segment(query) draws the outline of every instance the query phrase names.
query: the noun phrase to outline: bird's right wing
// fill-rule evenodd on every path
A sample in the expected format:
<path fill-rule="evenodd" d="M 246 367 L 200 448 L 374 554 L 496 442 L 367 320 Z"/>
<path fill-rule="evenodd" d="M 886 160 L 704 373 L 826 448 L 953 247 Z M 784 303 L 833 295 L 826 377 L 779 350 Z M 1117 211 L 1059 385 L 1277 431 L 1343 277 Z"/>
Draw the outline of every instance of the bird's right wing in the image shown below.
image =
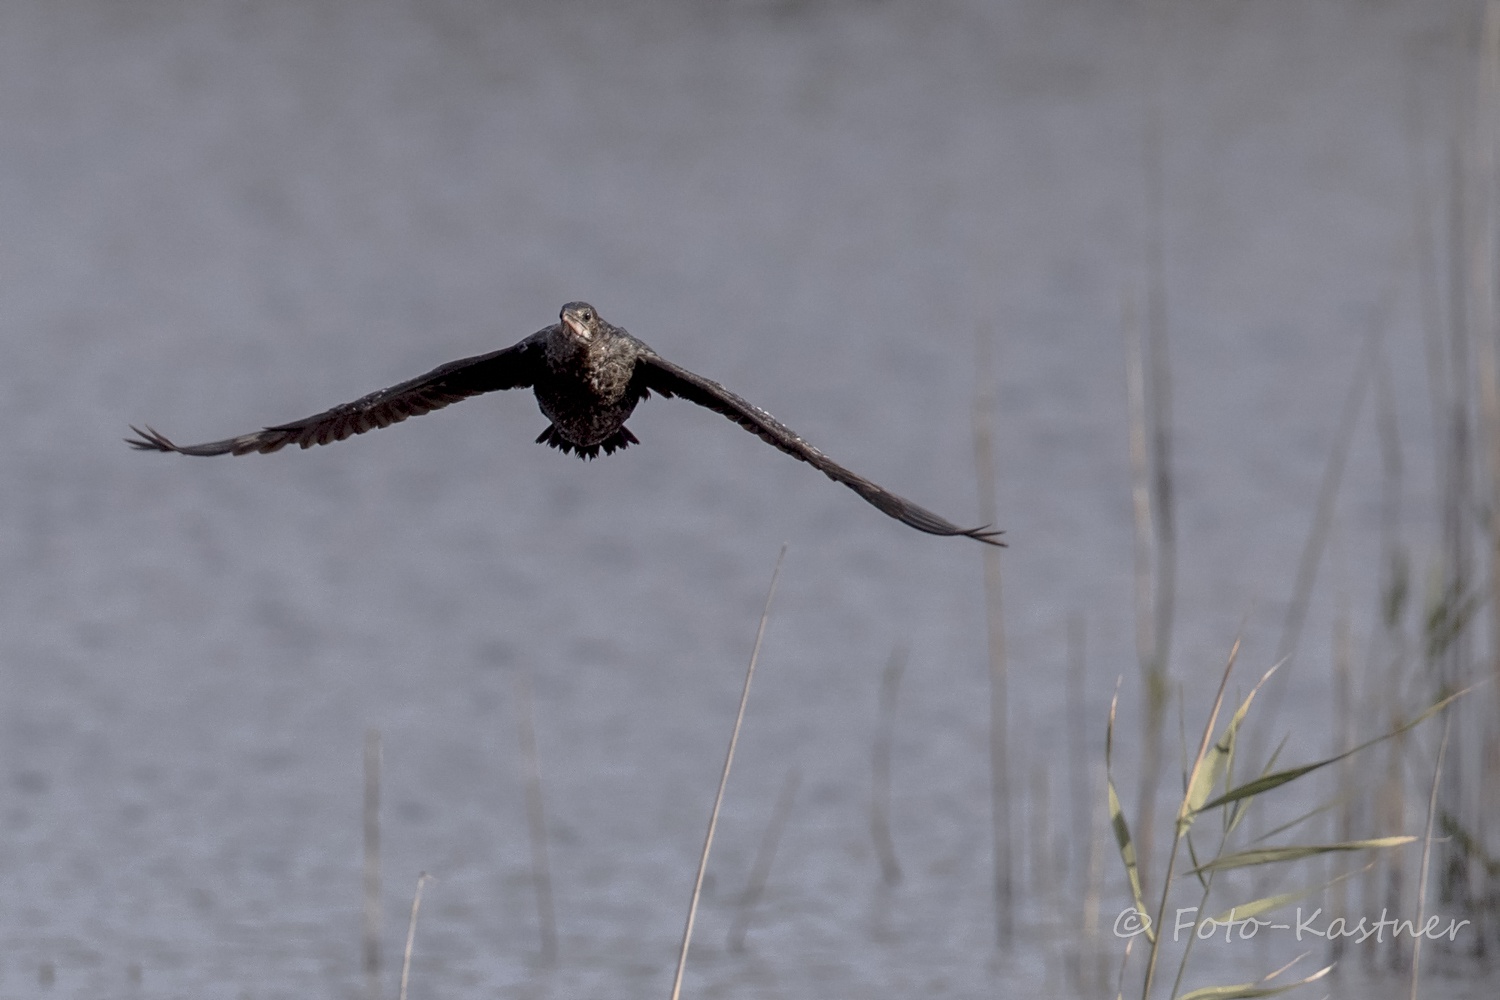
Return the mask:
<path fill-rule="evenodd" d="M 153 429 L 130 428 L 139 436 L 125 441 L 137 449 L 201 456 L 274 452 L 293 443 L 304 449 L 337 441 L 408 419 L 482 393 L 531 386 L 544 359 L 544 336 L 541 332 L 509 348 L 445 364 L 423 375 L 309 417 L 229 439 L 181 447 Z"/>
<path fill-rule="evenodd" d="M 892 492 L 838 464 L 768 413 L 717 383 L 648 352 L 639 359 L 639 376 L 643 387 L 668 397 L 678 396 L 720 413 L 780 450 L 813 466 L 831 479 L 848 487 L 885 514 L 923 532 L 944 536 L 965 536 L 996 546 L 1005 545 L 998 537 L 1002 532 L 987 527 L 964 528 Z"/>

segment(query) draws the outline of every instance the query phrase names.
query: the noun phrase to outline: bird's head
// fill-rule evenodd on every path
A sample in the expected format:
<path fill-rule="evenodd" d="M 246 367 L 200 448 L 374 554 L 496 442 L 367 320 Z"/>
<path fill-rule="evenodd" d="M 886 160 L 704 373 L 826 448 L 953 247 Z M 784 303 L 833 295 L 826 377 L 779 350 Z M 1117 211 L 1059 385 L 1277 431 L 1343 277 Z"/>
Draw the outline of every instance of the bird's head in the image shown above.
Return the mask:
<path fill-rule="evenodd" d="M 561 307 L 560 322 L 580 341 L 587 342 L 593 339 L 600 331 L 601 320 L 596 310 L 586 302 L 571 302 Z"/>

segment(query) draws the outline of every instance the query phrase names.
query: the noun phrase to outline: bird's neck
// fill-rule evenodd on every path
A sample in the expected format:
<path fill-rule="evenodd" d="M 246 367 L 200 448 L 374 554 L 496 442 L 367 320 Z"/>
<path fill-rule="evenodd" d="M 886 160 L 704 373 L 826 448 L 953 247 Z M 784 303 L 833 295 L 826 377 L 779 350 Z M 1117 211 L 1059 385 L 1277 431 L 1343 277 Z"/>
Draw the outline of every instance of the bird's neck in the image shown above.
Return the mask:
<path fill-rule="evenodd" d="M 546 349 L 547 362 L 555 372 L 586 376 L 601 364 L 608 354 L 608 335 L 603 330 L 587 340 L 580 339 L 561 324 L 553 330 L 548 338 Z"/>

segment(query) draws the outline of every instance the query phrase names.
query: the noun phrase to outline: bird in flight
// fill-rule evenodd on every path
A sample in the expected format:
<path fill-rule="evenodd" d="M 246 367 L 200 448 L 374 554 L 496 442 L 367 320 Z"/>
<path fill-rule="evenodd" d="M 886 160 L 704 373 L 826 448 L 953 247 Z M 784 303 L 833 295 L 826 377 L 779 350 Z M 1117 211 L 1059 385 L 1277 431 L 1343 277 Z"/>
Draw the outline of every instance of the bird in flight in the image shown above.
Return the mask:
<path fill-rule="evenodd" d="M 303 419 L 227 439 L 195 445 L 178 445 L 152 428 L 131 428 L 138 437 L 125 439 L 135 449 L 201 456 L 274 452 L 293 443 L 304 449 L 337 441 L 435 410 L 472 396 L 499 390 L 532 388 L 541 411 L 551 422 L 536 440 L 588 460 L 640 442 L 624 424 L 638 403 L 654 392 L 664 397 L 680 397 L 722 414 L 780 450 L 807 463 L 852 490 L 882 512 L 918 530 L 940 536 L 966 536 L 995 546 L 1004 544 L 990 527 L 962 528 L 835 463 L 771 415 L 713 381 L 667 361 L 623 329 L 606 322 L 588 302 L 570 302 L 562 308 L 558 322 L 505 349 L 445 364 L 426 374 Z"/>

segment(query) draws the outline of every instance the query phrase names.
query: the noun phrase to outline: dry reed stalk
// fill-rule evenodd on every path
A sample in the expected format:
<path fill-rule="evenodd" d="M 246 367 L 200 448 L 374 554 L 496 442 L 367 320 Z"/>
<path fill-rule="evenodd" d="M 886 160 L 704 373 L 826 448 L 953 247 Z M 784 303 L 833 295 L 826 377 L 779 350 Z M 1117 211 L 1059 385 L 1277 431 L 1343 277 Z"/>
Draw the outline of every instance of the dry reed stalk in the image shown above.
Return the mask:
<path fill-rule="evenodd" d="M 1091 768 L 1090 800 L 1093 804 L 1090 811 L 1089 828 L 1091 832 L 1087 864 L 1086 889 L 1083 895 L 1083 928 L 1085 941 L 1091 950 L 1096 947 L 1099 931 L 1099 909 L 1102 901 L 1100 888 L 1103 876 L 1105 838 L 1096 834 L 1106 825 L 1108 819 L 1104 797 L 1093 793 L 1096 789 L 1102 787 L 1104 782 L 1099 781 L 1099 772 L 1104 768 L 1101 763 Z M 1102 818 L 1106 823 L 1098 822 Z"/>
<path fill-rule="evenodd" d="M 1327 459 L 1315 504 L 1315 514 L 1300 556 L 1291 599 L 1274 656 L 1276 662 L 1291 660 L 1297 648 L 1333 516 L 1342 476 L 1374 370 L 1376 353 L 1384 334 L 1385 320 L 1392 314 L 1391 304 L 1387 301 L 1380 310 L 1381 322 L 1368 340 L 1342 408 L 1333 444 Z M 1276 692 L 1268 692 L 1270 722 L 1274 722 L 1280 702 L 1279 687 Z"/>
<path fill-rule="evenodd" d="M 872 751 L 872 788 L 870 822 L 872 841 L 881 866 L 882 878 L 887 885 L 894 886 L 901 880 L 901 869 L 897 859 L 890 828 L 891 776 L 891 757 L 896 708 L 900 682 L 907 662 L 908 652 L 904 646 L 894 649 L 882 675 L 877 729 Z"/>
<path fill-rule="evenodd" d="M 1153 554 L 1155 550 L 1147 425 L 1143 335 L 1132 297 L 1127 294 L 1122 301 L 1122 331 L 1124 338 L 1128 438 L 1133 526 L 1133 568 L 1136 652 L 1143 671 L 1155 656 L 1156 642 L 1154 629 L 1153 574 Z"/>
<path fill-rule="evenodd" d="M 1388 303 L 1380 309 L 1377 328 L 1371 333 L 1344 402 L 1315 503 L 1314 516 L 1300 556 L 1291 597 L 1276 649 L 1275 662 L 1285 662 L 1293 657 L 1298 646 L 1317 575 L 1332 522 L 1343 473 L 1358 425 L 1364 399 L 1373 380 L 1379 348 L 1384 335 L 1385 323 L 1393 311 Z M 1270 724 L 1279 717 L 1286 687 L 1283 683 L 1267 693 L 1266 706 L 1262 714 Z M 1252 760 L 1261 757 L 1265 751 L 1264 741 L 1250 743 Z"/>
<path fill-rule="evenodd" d="M 1452 416 L 1451 380 L 1448 376 L 1448 354 L 1443 339 L 1445 317 L 1435 225 L 1433 186 L 1424 163 L 1421 124 L 1428 117 L 1421 105 L 1414 74 L 1405 89 L 1404 113 L 1409 177 L 1412 195 L 1412 229 L 1411 248 L 1417 279 L 1419 304 L 1434 441 L 1431 454 L 1441 456 L 1435 464 L 1437 495 L 1445 496 L 1452 481 L 1446 457 L 1452 439 L 1446 431 Z M 1376 824 L 1396 830 L 1404 820 L 1405 804 L 1397 747 L 1390 748 L 1386 772 L 1378 785 Z M 1403 861 L 1399 854 L 1385 857 L 1383 885 L 1376 884 L 1375 891 L 1383 894 L 1380 904 L 1395 909 L 1399 907 L 1404 885 Z M 1400 657 L 1395 657 L 1390 666 L 1390 682 L 1399 680 Z M 1367 965 L 1373 966 L 1379 957 L 1376 948 L 1363 951 Z M 1391 952 L 1392 965 L 1399 961 L 1396 951 Z M 1403 690 L 1388 683 L 1386 691 Z"/>
<path fill-rule="evenodd" d="M 1493 583 L 1500 579 L 1500 516 L 1494 512 L 1500 507 L 1500 367 L 1495 345 L 1500 338 L 1500 292 L 1493 269 L 1500 266 L 1500 249 L 1493 240 L 1500 223 L 1500 182 L 1497 178 L 1497 149 L 1500 145 L 1500 0 L 1488 0 L 1482 25 L 1481 78 L 1478 117 L 1483 127 L 1475 176 L 1485 183 L 1482 194 L 1485 210 L 1486 258 L 1476 261 L 1472 272 L 1480 282 L 1478 297 L 1482 309 L 1476 325 L 1484 354 L 1481 365 L 1484 400 L 1484 427 L 1490 459 L 1489 577 L 1491 584 L 1490 672 L 1496 696 L 1500 701 L 1500 587 Z M 1482 790 L 1500 786 L 1500 710 L 1484 720 L 1477 738 L 1479 759 L 1476 827 L 1481 844 L 1486 843 L 1493 823 L 1500 820 L 1500 807 L 1492 798 L 1487 802 Z M 1500 906 L 1500 872 L 1492 865 L 1481 865 L 1487 872 L 1476 897 L 1487 901 L 1488 913 L 1483 908 L 1476 912 L 1477 923 L 1487 917 L 1492 929 Z M 1487 946 L 1483 935 L 1475 943 L 1479 952 Z"/>
<path fill-rule="evenodd" d="M 1476 237 L 1470 261 L 1470 279 L 1474 306 L 1481 412 L 1481 429 L 1490 471 L 1488 531 L 1489 579 L 1500 579 L 1500 517 L 1495 511 L 1500 502 L 1500 358 L 1497 354 L 1497 341 L 1500 337 L 1500 316 L 1497 312 L 1495 269 L 1500 263 L 1494 240 L 1495 228 L 1500 225 L 1500 194 L 1496 180 L 1496 146 L 1500 141 L 1500 29 L 1500 0 L 1487 0 L 1482 28 L 1479 89 L 1473 175 L 1483 186 L 1480 199 L 1481 225 L 1476 226 Z M 1500 643 L 1500 587 L 1490 587 L 1491 644 Z M 1500 650 L 1491 649 L 1490 667 L 1496 681 L 1500 681 Z M 1500 699 L 1500 683 L 1495 683 L 1495 695 Z"/>
<path fill-rule="evenodd" d="M 1403 739 L 1392 740 L 1387 756 L 1387 768 L 1378 794 L 1380 799 L 1379 818 L 1382 827 L 1393 834 L 1405 828 L 1406 804 L 1404 777 L 1401 760 L 1406 743 Z M 1405 890 L 1406 874 L 1403 855 L 1397 851 L 1386 855 L 1385 881 L 1383 906 L 1394 912 L 1401 912 Z M 1390 967 L 1398 968 L 1400 963 L 1399 952 L 1393 943 L 1389 958 Z M 1377 949 L 1367 950 L 1369 961 L 1374 962 L 1378 956 Z"/>
<path fill-rule="evenodd" d="M 1416 81 L 1413 76 L 1405 90 L 1404 111 L 1408 173 L 1412 192 L 1412 225 L 1410 252 L 1417 279 L 1420 324 L 1422 331 L 1434 438 L 1433 454 L 1442 454 L 1444 443 L 1442 428 L 1446 425 L 1447 405 L 1443 375 L 1445 364 L 1441 336 L 1443 325 L 1443 311 L 1438 272 L 1436 239 L 1433 233 L 1433 215 L 1431 186 L 1422 157 L 1422 137 L 1420 123 L 1426 118 L 1417 94 Z M 1439 468 L 1437 486 L 1440 492 L 1443 485 Z"/>
<path fill-rule="evenodd" d="M 1370 669 L 1365 679 L 1365 691 L 1361 701 L 1369 713 L 1378 707 L 1394 715 L 1389 700 L 1401 687 L 1400 667 L 1406 655 L 1402 622 L 1410 602 L 1410 564 L 1398 535 L 1401 521 L 1404 468 L 1395 400 L 1396 394 L 1389 364 L 1383 352 L 1377 353 L 1376 406 L 1376 425 L 1382 464 L 1381 530 L 1384 571 L 1381 598 L 1382 637 L 1392 647 L 1387 672 Z M 1358 881 L 1363 903 L 1372 908 L 1379 892 L 1379 872 L 1372 865 Z M 1373 804 L 1361 798 L 1351 801 L 1344 812 L 1358 809 L 1361 814 L 1351 822 L 1372 821 L 1378 826 L 1380 815 L 1380 795 Z M 1373 760 L 1358 764 L 1362 774 L 1355 780 L 1362 786 L 1383 787 Z M 1370 663 L 1376 663 L 1375 637 L 1371 639 Z M 1367 964 L 1374 953 L 1368 949 L 1362 951 Z"/>
<path fill-rule="evenodd" d="M 1480 338 L 1473 321 L 1479 314 L 1478 304 L 1469 297 L 1474 285 L 1465 266 L 1484 267 L 1486 255 L 1482 248 L 1485 239 L 1470 190 L 1471 144 L 1465 143 L 1476 131 L 1477 107 L 1465 97 L 1482 98 L 1482 89 L 1471 92 L 1466 74 L 1455 74 L 1457 92 L 1448 144 L 1448 345 L 1446 374 L 1451 386 L 1443 456 L 1443 528 L 1444 572 L 1441 606 L 1448 630 L 1434 656 L 1429 652 L 1430 681 L 1438 691 L 1453 691 L 1468 684 L 1473 667 L 1469 630 L 1462 624 L 1468 613 L 1465 607 L 1477 585 L 1473 550 L 1476 495 L 1476 431 L 1472 400 L 1475 391 L 1474 340 Z M 1449 840 L 1438 846 L 1443 898 L 1463 898 L 1470 894 L 1462 849 Z M 1464 815 L 1463 791 L 1465 784 L 1464 754 L 1456 753 L 1449 765 L 1451 779 L 1443 789 L 1439 809 L 1445 817 Z M 1466 67 L 1469 41 L 1479 36 L 1478 22 L 1461 13 L 1455 21 L 1455 67 Z M 1467 744 L 1462 718 L 1454 723 L 1454 740 L 1460 749 Z M 1427 647 L 1432 651 L 1432 632 Z"/>
<path fill-rule="evenodd" d="M 526 774 L 525 791 L 533 886 L 537 909 L 541 961 L 549 966 L 555 963 L 557 954 L 557 934 L 547 842 L 543 789 L 535 731 L 534 697 L 530 674 L 524 667 L 515 673 L 515 688 L 520 746 Z"/>
<path fill-rule="evenodd" d="M 380 834 L 381 735 L 378 729 L 371 728 L 366 731 L 363 756 L 364 772 L 363 795 L 363 964 L 368 995 L 373 1000 L 380 996 L 381 940 L 382 927 Z"/>
<path fill-rule="evenodd" d="M 1389 361 L 1383 350 L 1377 347 L 1375 362 L 1375 424 L 1381 459 L 1382 480 L 1381 489 L 1381 541 L 1383 569 L 1389 572 L 1404 571 L 1400 565 L 1404 558 L 1398 535 L 1401 520 L 1404 467 L 1396 402 L 1396 393 Z M 1395 626 L 1394 619 L 1401 609 L 1397 606 L 1388 605 L 1383 616 L 1387 627 Z M 1399 585 L 1401 581 L 1393 579 L 1386 581 L 1388 586 Z"/>
<path fill-rule="evenodd" d="M 1030 821 L 1028 825 L 1029 857 L 1033 889 L 1039 896 L 1044 896 L 1050 888 L 1054 890 L 1058 888 L 1056 870 L 1059 854 L 1053 850 L 1054 838 L 1051 832 L 1051 804 L 1047 765 L 1038 761 L 1031 769 L 1029 805 L 1030 811 Z"/>
<path fill-rule="evenodd" d="M 418 914 L 424 889 L 431 876 L 425 871 L 419 874 L 411 909 L 403 959 L 399 990 L 399 1000 L 407 1000 L 410 969 Z"/>
<path fill-rule="evenodd" d="M 1228 681 L 1237 659 L 1240 643 L 1238 638 L 1231 650 L 1201 737 L 1198 750 L 1188 770 L 1187 791 L 1178 813 L 1178 825 L 1182 824 L 1196 780 L 1213 745 L 1216 723 L 1223 704 Z M 1149 997 L 1160 950 L 1160 935 L 1172 883 L 1177 855 L 1184 838 L 1180 832 L 1173 838 L 1168 854 L 1161 894 L 1152 924 L 1157 930 L 1148 957 L 1142 994 L 1143 998 Z M 1175 997 L 1187 957 L 1185 953 L 1172 992 Z M 1187 949 L 1191 947 L 1196 936 L 1195 932 L 1188 940 Z"/>
<path fill-rule="evenodd" d="M 1008 947 L 1013 929 L 1013 875 L 1008 747 L 1008 699 L 1000 549 L 989 545 L 983 554 L 984 580 L 990 682 L 990 738 L 993 887 L 997 947 Z M 977 374 L 973 415 L 976 474 L 979 489 L 980 521 L 998 524 L 993 436 L 992 333 L 987 327 L 976 331 Z"/>
<path fill-rule="evenodd" d="M 1164 567 L 1175 560 L 1174 547 L 1164 542 L 1159 532 L 1157 481 L 1152 475 L 1151 433 L 1143 333 L 1127 296 L 1123 311 L 1130 455 L 1134 525 L 1134 559 L 1137 653 L 1144 680 L 1142 761 L 1136 813 L 1139 843 L 1153 844 L 1155 805 L 1160 779 L 1162 755 L 1161 744 L 1168 694 L 1166 649 L 1162 644 L 1161 599 L 1164 585 L 1173 586 L 1169 577 L 1163 578 Z M 1145 880 L 1149 857 L 1144 851 L 1137 861 L 1141 878 Z"/>
<path fill-rule="evenodd" d="M 1445 454 L 1446 488 L 1443 497 L 1443 526 L 1448 576 L 1443 584 L 1456 604 L 1468 598 L 1475 578 L 1471 538 L 1473 528 L 1474 480 L 1473 371 L 1471 333 L 1466 297 L 1468 289 L 1462 264 L 1467 246 L 1470 226 L 1461 129 L 1450 143 L 1450 268 L 1450 327 L 1449 375 L 1452 385 L 1452 410 L 1449 425 L 1448 449 Z M 1450 691 L 1467 685 L 1470 661 L 1467 629 L 1458 629 L 1445 645 L 1438 663 L 1438 684 Z"/>
<path fill-rule="evenodd" d="M 1144 356 L 1137 364 L 1144 384 L 1141 399 L 1144 439 L 1149 442 L 1146 468 L 1150 497 L 1149 513 L 1153 530 L 1149 657 L 1141 661 L 1147 680 L 1143 718 L 1144 738 L 1137 814 L 1141 842 L 1149 844 L 1154 836 L 1154 812 L 1163 766 L 1162 737 L 1170 686 L 1170 654 L 1175 622 L 1177 555 L 1174 476 L 1172 462 L 1172 398 L 1168 343 L 1170 329 L 1165 268 L 1166 223 L 1165 218 L 1165 88 L 1160 73 L 1166 61 L 1167 5 L 1161 0 L 1151 0 L 1144 6 L 1144 38 L 1141 89 L 1143 109 L 1142 141 L 1145 289 Z M 1140 860 L 1142 879 L 1149 878 L 1150 855 L 1143 851 Z"/>
<path fill-rule="evenodd" d="M 1335 710 L 1335 736 L 1331 750 L 1336 756 L 1352 748 L 1352 647 L 1353 641 L 1347 604 L 1342 601 L 1337 612 L 1332 663 Z M 1345 795 L 1337 813 L 1334 840 L 1341 842 L 1354 839 L 1353 795 Z M 1337 913 L 1348 913 L 1348 888 L 1345 879 L 1336 883 L 1332 910 Z M 1343 789 L 1355 788 L 1354 763 L 1346 759 L 1339 764 L 1338 786 Z M 1341 937 L 1329 941 L 1329 958 L 1334 961 L 1343 953 L 1344 941 Z"/>
<path fill-rule="evenodd" d="M 1075 872 L 1087 870 L 1090 847 L 1094 840 L 1091 818 L 1092 795 L 1085 721 L 1088 717 L 1086 695 L 1085 621 L 1081 614 L 1075 612 L 1068 615 L 1066 639 L 1067 661 L 1066 691 L 1069 768 L 1069 791 L 1071 818 L 1071 832 L 1068 864 Z"/>
<path fill-rule="evenodd" d="M 1067 619 L 1066 645 L 1067 665 L 1065 711 L 1067 717 L 1070 815 L 1069 849 L 1058 884 L 1065 887 L 1069 868 L 1081 879 L 1078 890 L 1077 932 L 1081 934 L 1077 959 L 1073 966 L 1073 991 L 1080 994 L 1100 994 L 1107 986 L 1107 970 L 1099 964 L 1098 921 L 1103 855 L 1099 809 L 1104 803 L 1103 796 L 1096 796 L 1095 767 L 1089 756 L 1085 721 L 1089 715 L 1086 702 L 1086 623 L 1082 613 L 1072 612 Z"/>
<path fill-rule="evenodd" d="M 1409 1000 L 1417 1000 L 1417 993 L 1422 945 L 1424 934 L 1420 932 L 1425 920 L 1426 899 L 1434 822 L 1438 807 L 1438 799 L 1440 784 L 1449 737 L 1451 716 L 1445 713 L 1443 731 L 1436 762 L 1430 792 L 1417 893 L 1417 919 L 1415 925 L 1419 932 L 1413 935 L 1413 949 Z"/>
<path fill-rule="evenodd" d="M 726 946 L 730 952 L 742 953 L 749 922 L 767 884 L 779 842 L 794 803 L 801 779 L 800 767 L 792 766 L 788 771 L 753 861 L 746 888 L 741 897 L 739 906 L 726 938 Z"/>
<path fill-rule="evenodd" d="M 679 1000 L 684 973 L 708 861 L 722 803 L 748 701 L 752 681 L 787 546 L 784 542 L 777 558 L 758 627 L 739 702 L 714 802 L 709 819 L 687 915 L 671 992 L 671 1000 Z"/>

